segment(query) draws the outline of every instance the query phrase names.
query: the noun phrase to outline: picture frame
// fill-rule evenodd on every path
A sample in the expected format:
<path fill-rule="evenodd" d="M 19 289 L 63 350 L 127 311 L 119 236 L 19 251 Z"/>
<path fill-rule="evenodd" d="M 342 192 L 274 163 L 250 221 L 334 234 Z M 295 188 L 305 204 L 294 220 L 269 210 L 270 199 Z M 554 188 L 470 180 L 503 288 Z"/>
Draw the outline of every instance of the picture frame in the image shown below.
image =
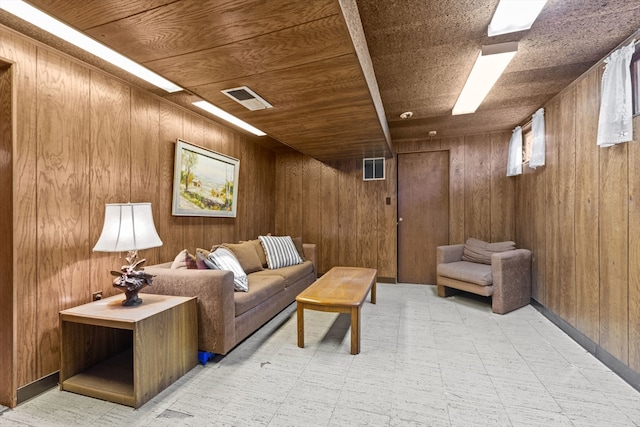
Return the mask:
<path fill-rule="evenodd" d="M 232 217 L 236 217 L 237 209 L 238 185 L 240 160 L 178 139 L 175 149 L 172 210 L 172 215 L 179 216 Z"/>

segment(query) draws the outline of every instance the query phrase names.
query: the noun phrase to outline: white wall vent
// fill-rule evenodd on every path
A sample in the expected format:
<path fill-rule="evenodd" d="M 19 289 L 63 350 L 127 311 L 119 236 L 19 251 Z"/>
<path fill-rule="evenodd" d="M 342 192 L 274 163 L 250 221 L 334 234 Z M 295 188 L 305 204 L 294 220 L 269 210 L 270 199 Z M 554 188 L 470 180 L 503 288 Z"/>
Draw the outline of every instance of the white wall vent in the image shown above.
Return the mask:
<path fill-rule="evenodd" d="M 384 156 L 379 158 L 363 158 L 363 180 L 385 180 L 385 160 Z"/>
<path fill-rule="evenodd" d="M 245 86 L 233 88 L 220 91 L 242 105 L 251 111 L 272 108 L 273 106 L 253 91 Z"/>

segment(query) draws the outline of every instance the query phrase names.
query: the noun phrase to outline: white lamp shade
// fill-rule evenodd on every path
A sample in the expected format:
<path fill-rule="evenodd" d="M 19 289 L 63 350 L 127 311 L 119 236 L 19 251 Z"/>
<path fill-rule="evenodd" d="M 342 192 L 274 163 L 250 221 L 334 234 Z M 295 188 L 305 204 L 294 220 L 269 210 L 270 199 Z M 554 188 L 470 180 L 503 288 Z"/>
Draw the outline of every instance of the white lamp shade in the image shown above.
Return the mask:
<path fill-rule="evenodd" d="M 106 204 L 105 209 L 105 216 L 103 230 L 93 250 L 101 252 L 119 252 L 139 250 L 162 246 L 162 242 L 159 237 L 155 228 L 150 203 L 129 203 L 125 204 Z"/>

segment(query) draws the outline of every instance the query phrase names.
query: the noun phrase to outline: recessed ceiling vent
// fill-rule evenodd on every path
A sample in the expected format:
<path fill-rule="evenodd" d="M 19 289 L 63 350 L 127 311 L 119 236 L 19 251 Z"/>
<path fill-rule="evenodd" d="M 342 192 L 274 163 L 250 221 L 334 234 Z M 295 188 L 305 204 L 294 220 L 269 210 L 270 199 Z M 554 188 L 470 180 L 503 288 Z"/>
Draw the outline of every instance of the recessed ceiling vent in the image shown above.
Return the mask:
<path fill-rule="evenodd" d="M 273 106 L 253 91 L 245 86 L 222 90 L 221 92 L 242 105 L 251 111 L 272 108 Z"/>

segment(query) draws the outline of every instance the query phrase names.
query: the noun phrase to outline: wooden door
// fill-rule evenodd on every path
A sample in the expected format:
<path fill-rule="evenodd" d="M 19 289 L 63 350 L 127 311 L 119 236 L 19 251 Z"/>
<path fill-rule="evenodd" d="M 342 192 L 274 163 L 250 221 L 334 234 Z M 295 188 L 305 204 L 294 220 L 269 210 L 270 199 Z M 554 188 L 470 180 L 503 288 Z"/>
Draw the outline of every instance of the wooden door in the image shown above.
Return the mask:
<path fill-rule="evenodd" d="M 398 154 L 398 282 L 405 283 L 436 284 L 436 246 L 449 244 L 449 155 L 448 151 L 436 151 L 432 152 Z"/>

